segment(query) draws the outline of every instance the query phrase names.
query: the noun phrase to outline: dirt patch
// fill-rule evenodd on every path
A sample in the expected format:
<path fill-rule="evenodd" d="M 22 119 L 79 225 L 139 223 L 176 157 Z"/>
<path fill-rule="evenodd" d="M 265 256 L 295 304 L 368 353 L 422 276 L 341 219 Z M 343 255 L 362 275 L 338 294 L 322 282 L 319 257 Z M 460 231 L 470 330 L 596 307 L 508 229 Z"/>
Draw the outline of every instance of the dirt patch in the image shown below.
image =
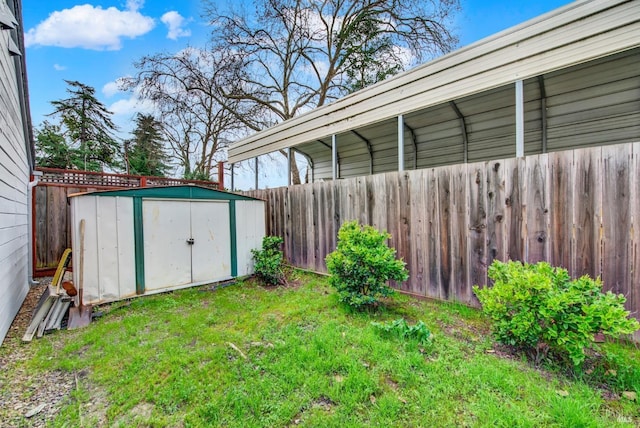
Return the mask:
<path fill-rule="evenodd" d="M 399 387 L 399 384 L 388 376 L 385 376 L 385 382 L 392 390 L 397 391 Z"/>
<path fill-rule="evenodd" d="M 41 373 L 32 373 L 23 363 L 33 357 L 35 347 L 21 340 L 31 320 L 32 315 L 39 300 L 47 285 L 51 283 L 51 278 L 42 278 L 39 285 L 30 289 L 21 308 L 14 320 L 0 349 L 0 418 L 3 427 L 17 427 L 22 426 L 41 427 L 51 422 L 77 385 L 74 376 L 69 373 L 55 370 Z"/>
<path fill-rule="evenodd" d="M 38 285 L 30 289 L 18 313 L 14 319 L 9 329 L 2 346 L 4 348 L 9 348 L 21 343 L 21 339 L 25 332 L 30 322 L 35 308 L 46 287 L 50 284 L 52 279 L 50 276 L 46 278 L 41 278 Z"/>
<path fill-rule="evenodd" d="M 306 405 L 301 408 L 299 413 L 296 415 L 288 426 L 296 426 L 302 423 L 304 414 L 306 412 L 313 409 L 318 409 L 327 412 L 331 412 L 333 408 L 338 404 L 325 395 L 321 395 L 310 403 Z"/>

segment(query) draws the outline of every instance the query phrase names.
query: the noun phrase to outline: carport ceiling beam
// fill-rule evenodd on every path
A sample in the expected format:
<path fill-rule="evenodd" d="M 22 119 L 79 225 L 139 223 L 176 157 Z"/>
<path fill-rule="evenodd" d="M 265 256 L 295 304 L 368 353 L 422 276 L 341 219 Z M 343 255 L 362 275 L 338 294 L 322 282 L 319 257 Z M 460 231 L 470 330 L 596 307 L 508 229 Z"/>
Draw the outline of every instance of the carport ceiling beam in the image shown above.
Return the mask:
<path fill-rule="evenodd" d="M 371 144 L 369 140 L 356 131 L 352 129 L 352 133 L 362 140 L 366 145 L 369 156 L 369 170 L 371 176 L 373 173 L 373 152 Z"/>
<path fill-rule="evenodd" d="M 328 144 L 321 140 L 318 140 L 316 141 L 323 145 L 327 148 L 330 149 L 332 148 L 331 145 Z"/>
<path fill-rule="evenodd" d="M 459 121 L 463 142 L 463 159 L 464 163 L 468 163 L 468 135 L 465 118 L 454 101 L 450 101 L 449 103 L 452 108 L 457 116 Z"/>
<path fill-rule="evenodd" d="M 321 140 L 317 140 L 317 142 L 318 142 L 326 147 L 330 150 L 332 151 L 332 159 L 333 157 L 333 149 L 332 145 L 330 145 Z M 340 161 L 339 155 L 336 147 L 336 154 L 335 152 L 336 160 L 335 162 L 339 165 Z M 332 136 L 332 144 L 335 137 L 336 136 Z"/>
<path fill-rule="evenodd" d="M 332 146 L 331 144 L 332 152 L 332 179 L 335 180 L 338 178 L 338 160 L 337 141 L 335 133 L 331 138 L 332 138 Z"/>
<path fill-rule="evenodd" d="M 515 111 L 516 133 L 516 157 L 524 157 L 524 100 L 523 81 L 518 79 L 515 83 Z"/>
<path fill-rule="evenodd" d="M 412 169 L 417 169 L 417 137 L 413 129 L 408 125 L 407 125 L 405 121 L 404 125 L 406 129 L 410 132 L 414 151 L 414 168 Z"/>
<path fill-rule="evenodd" d="M 404 120 L 403 115 L 398 115 L 397 120 L 397 129 L 398 135 L 397 140 L 398 148 L 398 171 L 404 171 Z"/>
<path fill-rule="evenodd" d="M 541 101 L 541 116 L 542 138 L 542 152 L 547 154 L 547 120 L 546 91 L 545 86 L 544 79 L 543 75 L 538 75 L 538 82 L 539 86 Z"/>
<path fill-rule="evenodd" d="M 315 181 L 314 180 L 314 164 L 312 158 L 306 153 L 296 148 L 294 150 L 303 156 L 304 156 L 307 161 L 309 165 L 309 168 L 311 168 L 311 182 Z"/>

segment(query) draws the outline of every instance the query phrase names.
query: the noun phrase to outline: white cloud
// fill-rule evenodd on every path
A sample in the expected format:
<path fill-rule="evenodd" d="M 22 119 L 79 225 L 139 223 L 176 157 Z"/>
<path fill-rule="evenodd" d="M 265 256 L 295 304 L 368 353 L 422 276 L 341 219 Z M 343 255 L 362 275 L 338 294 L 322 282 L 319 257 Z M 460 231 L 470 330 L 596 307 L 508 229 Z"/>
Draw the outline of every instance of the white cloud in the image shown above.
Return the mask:
<path fill-rule="evenodd" d="M 62 71 L 67 69 L 67 67 L 62 65 L 60 65 L 56 63 L 56 64 L 53 65 L 53 68 L 57 71 Z"/>
<path fill-rule="evenodd" d="M 167 26 L 168 30 L 167 38 L 172 40 L 176 40 L 180 37 L 187 37 L 191 35 L 191 30 L 184 28 L 183 27 L 189 22 L 176 11 L 170 11 L 161 16 L 161 21 Z"/>
<path fill-rule="evenodd" d="M 111 81 L 113 82 L 109 82 L 103 86 L 102 91 L 102 92 L 107 98 L 111 97 L 119 92 L 120 92 L 119 86 L 117 82 L 115 81 Z"/>
<path fill-rule="evenodd" d="M 150 114 L 154 112 L 154 105 L 152 101 L 139 99 L 136 94 L 132 94 L 129 98 L 119 100 L 113 103 L 108 107 L 109 111 L 113 112 L 115 116 L 125 116 L 128 118 L 137 113 Z"/>
<path fill-rule="evenodd" d="M 140 9 L 144 6 L 144 0 L 127 0 L 126 5 L 126 9 L 132 11 L 136 11 Z"/>
<path fill-rule="evenodd" d="M 75 6 L 71 8 L 51 13 L 48 18 L 29 30 L 25 35 L 25 43 L 27 47 L 38 45 L 71 48 L 77 47 L 95 50 L 119 50 L 122 46 L 122 37 L 134 38 L 149 32 L 155 25 L 153 18 L 141 14 L 136 10 L 143 5 L 143 1 L 137 0 L 128 0 L 127 5 L 128 9 L 123 11 L 114 7 L 104 8 L 87 4 Z"/>

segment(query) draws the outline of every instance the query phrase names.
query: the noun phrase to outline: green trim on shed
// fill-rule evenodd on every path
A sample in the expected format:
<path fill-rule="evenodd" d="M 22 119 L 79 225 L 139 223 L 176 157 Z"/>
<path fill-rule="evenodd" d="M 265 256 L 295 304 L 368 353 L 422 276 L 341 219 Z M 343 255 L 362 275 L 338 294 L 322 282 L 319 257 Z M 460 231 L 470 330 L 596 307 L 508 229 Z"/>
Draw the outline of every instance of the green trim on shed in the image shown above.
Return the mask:
<path fill-rule="evenodd" d="M 143 213 L 142 201 L 142 197 L 133 197 L 133 204 L 134 228 L 134 250 L 135 260 L 136 294 L 140 295 L 144 294 L 145 288 L 145 274 L 144 251 Z"/>
<path fill-rule="evenodd" d="M 90 194 L 96 196 L 116 196 L 169 199 L 192 199 L 215 200 L 260 200 L 255 198 L 228 192 L 211 189 L 205 187 L 188 185 L 190 186 L 173 186 L 153 187 L 99 191 L 69 195 L 69 197 L 75 197 Z"/>
<path fill-rule="evenodd" d="M 231 276 L 235 278 L 237 275 L 238 256 L 237 255 L 237 230 L 236 211 L 236 207 L 235 200 L 231 200 L 229 203 L 230 229 L 230 235 L 231 257 Z"/>

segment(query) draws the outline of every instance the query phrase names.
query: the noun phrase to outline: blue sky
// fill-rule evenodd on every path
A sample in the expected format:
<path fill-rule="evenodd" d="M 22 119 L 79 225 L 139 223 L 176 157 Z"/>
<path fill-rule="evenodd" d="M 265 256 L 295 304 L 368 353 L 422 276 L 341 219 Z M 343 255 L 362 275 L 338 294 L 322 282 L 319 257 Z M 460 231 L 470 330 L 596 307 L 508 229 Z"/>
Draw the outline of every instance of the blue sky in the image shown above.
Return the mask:
<path fill-rule="evenodd" d="M 143 109 L 130 94 L 115 91 L 115 79 L 136 73 L 133 62 L 144 55 L 162 51 L 175 52 L 187 46 L 202 46 L 207 42 L 209 29 L 201 16 L 201 2 L 197 0 L 166 1 L 148 0 L 87 0 L 87 4 L 80 0 L 23 0 L 23 15 L 32 120 L 37 127 L 52 110 L 50 101 L 66 97 L 64 79 L 77 80 L 94 87 L 98 97 L 114 114 L 115 121 L 125 133 L 135 112 Z M 512 1 L 504 0 L 461 0 L 462 9 L 458 14 L 455 24 L 461 47 L 569 3 L 567 0 Z M 226 1 L 219 0 L 223 6 Z"/>

